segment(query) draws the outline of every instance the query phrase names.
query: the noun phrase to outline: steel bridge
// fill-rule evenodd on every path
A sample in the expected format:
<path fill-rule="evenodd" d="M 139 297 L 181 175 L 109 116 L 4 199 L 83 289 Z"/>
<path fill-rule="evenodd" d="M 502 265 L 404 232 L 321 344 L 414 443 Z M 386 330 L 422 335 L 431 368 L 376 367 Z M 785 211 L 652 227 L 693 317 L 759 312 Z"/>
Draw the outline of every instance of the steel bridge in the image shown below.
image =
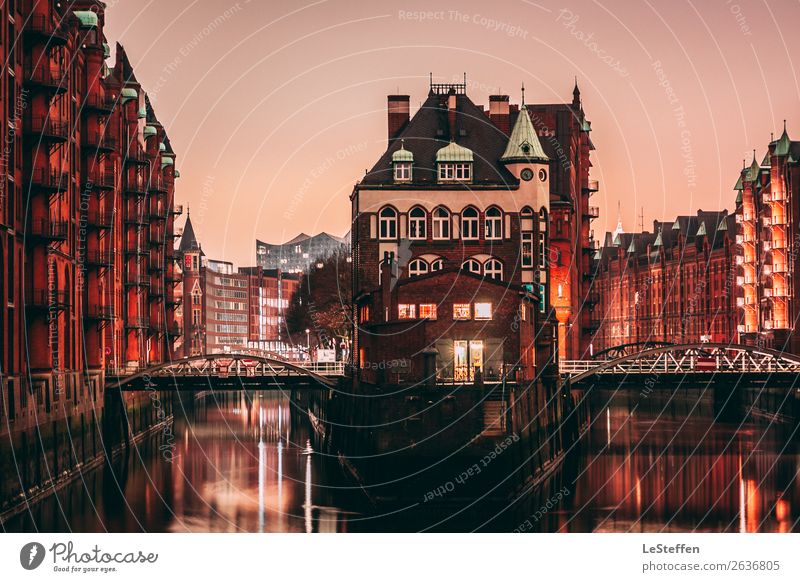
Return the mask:
<path fill-rule="evenodd" d="M 344 376 L 344 362 L 302 364 L 289 362 L 275 357 L 246 354 L 207 354 L 183 358 L 132 373 L 108 376 L 108 387 L 126 391 L 151 389 L 168 390 L 206 390 L 210 389 L 227 390 L 233 389 L 240 390 L 278 389 L 297 386 L 318 387 L 332 387 L 336 385 L 336 376 Z"/>
<path fill-rule="evenodd" d="M 748 375 L 755 378 L 762 376 L 781 381 L 796 381 L 800 372 L 800 357 L 769 349 L 738 345 L 702 343 L 698 344 L 666 344 L 641 350 L 614 358 L 583 360 L 563 360 L 558 363 L 561 376 L 574 384 L 595 376 L 613 376 L 620 378 L 631 376 L 649 375 L 682 377 L 695 375 L 705 377 L 712 375 Z"/>

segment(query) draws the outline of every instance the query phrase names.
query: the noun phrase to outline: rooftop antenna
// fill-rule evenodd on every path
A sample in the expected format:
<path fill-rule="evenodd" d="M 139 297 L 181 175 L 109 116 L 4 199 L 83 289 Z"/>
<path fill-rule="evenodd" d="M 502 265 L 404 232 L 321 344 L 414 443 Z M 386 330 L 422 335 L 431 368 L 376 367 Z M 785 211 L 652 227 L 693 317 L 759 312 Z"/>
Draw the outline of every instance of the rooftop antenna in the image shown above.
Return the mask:
<path fill-rule="evenodd" d="M 644 224 L 643 207 L 641 207 L 640 212 L 640 232 L 644 232 Z"/>
<path fill-rule="evenodd" d="M 522 82 L 521 89 L 521 105 L 524 106 L 525 104 L 525 91 L 524 82 Z"/>
<path fill-rule="evenodd" d="M 432 77 L 432 72 L 430 72 L 429 75 L 429 82 L 431 88 L 433 84 Z"/>

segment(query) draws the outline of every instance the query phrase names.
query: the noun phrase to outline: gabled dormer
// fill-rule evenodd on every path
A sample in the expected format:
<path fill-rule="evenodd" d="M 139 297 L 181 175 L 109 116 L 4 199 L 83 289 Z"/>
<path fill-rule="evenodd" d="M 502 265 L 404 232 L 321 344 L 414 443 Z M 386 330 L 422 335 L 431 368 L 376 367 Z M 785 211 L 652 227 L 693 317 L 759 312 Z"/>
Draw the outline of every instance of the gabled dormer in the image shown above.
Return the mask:
<path fill-rule="evenodd" d="M 403 141 L 401 141 L 400 149 L 396 150 L 392 155 L 392 164 L 394 183 L 402 183 L 411 182 L 413 178 L 413 168 L 414 158 L 413 153 L 405 149 Z"/>
<path fill-rule="evenodd" d="M 474 157 L 473 151 L 452 141 L 447 145 L 436 152 L 437 180 L 440 183 L 457 182 L 472 182 Z"/>

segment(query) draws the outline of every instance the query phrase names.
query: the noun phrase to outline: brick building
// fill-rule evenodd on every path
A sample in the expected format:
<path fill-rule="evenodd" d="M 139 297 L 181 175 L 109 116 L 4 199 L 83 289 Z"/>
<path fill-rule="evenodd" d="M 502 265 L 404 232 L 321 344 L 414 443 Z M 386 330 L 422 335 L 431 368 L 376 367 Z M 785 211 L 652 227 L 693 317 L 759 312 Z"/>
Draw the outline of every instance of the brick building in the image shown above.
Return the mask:
<path fill-rule="evenodd" d="M 141 368 L 168 360 L 175 340 L 174 311 L 173 220 L 178 209 L 174 205 L 175 154 L 121 46 L 117 45 L 114 68 L 105 64 L 111 53 L 103 33 L 105 4 L 92 0 L 63 3 L 26 0 L 1 4 L 0 40 L 5 69 L 0 82 L 4 139 L 0 199 L 0 260 L 3 276 L 0 285 L 0 375 L 9 418 L 37 413 L 28 403 L 31 396 L 50 413 L 50 404 L 62 399 L 64 411 L 102 390 L 102 370 Z"/>
<path fill-rule="evenodd" d="M 592 351 L 596 352 L 625 344 L 645 342 L 694 343 L 703 342 L 735 342 L 737 333 L 735 272 L 736 264 L 735 216 L 724 210 L 720 212 L 698 211 L 696 216 L 678 216 L 674 222 L 653 221 L 653 232 L 627 233 L 617 231 L 605 234 L 605 243 L 594 255 L 594 277 L 588 301 L 591 320 L 596 329 L 592 337 Z"/>
<path fill-rule="evenodd" d="M 283 353 L 289 348 L 285 325 L 285 313 L 292 295 L 299 285 L 299 275 L 255 267 L 235 269 L 232 263 L 207 259 L 196 237 L 191 219 L 187 216 L 178 250 L 180 256 L 183 280 L 182 293 L 185 305 L 182 314 L 184 342 L 181 354 L 186 356 L 213 353 L 241 352 L 251 350 L 262 352 Z"/>
<path fill-rule="evenodd" d="M 785 126 L 781 138 L 771 141 L 761 163 L 754 157 L 750 166 L 743 168 L 735 187 L 737 191 L 736 217 L 738 308 L 738 330 L 742 343 L 768 347 L 800 354 L 800 341 L 795 333 L 800 307 L 800 291 L 796 282 L 800 258 L 800 228 L 800 142 L 791 141 Z"/>
<path fill-rule="evenodd" d="M 428 97 L 411 119 L 408 95 L 388 96 L 388 148 L 352 193 L 354 309 L 358 319 L 352 363 L 366 375 L 397 357 L 413 362 L 414 377 L 429 376 L 432 364 L 424 355 L 433 353 L 439 379 L 471 380 L 479 368 L 484 377 L 514 368 L 518 379 L 532 379 L 536 367 L 549 359 L 553 343 L 550 322 L 558 327 L 557 338 L 562 355 L 577 354 L 581 348 L 580 320 L 576 319 L 583 280 L 580 272 L 583 261 L 588 272 L 589 225 L 588 195 L 597 188 L 588 181 L 590 141 L 577 87 L 570 105 L 510 106 L 508 96 L 491 96 L 488 111 L 469 100 L 464 84 L 431 85 Z"/>

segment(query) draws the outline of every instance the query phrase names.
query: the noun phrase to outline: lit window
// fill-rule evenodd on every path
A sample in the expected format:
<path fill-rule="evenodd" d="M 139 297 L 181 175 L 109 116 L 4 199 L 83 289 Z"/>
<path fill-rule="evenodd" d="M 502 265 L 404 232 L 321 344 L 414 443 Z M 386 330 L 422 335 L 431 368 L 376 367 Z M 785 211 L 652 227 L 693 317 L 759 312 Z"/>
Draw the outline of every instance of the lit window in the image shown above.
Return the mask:
<path fill-rule="evenodd" d="M 453 305 L 453 319 L 458 320 L 467 320 L 471 319 L 470 304 L 468 303 L 457 303 Z"/>
<path fill-rule="evenodd" d="M 409 263 L 408 270 L 408 276 L 413 277 L 425 274 L 428 272 L 429 268 L 428 264 L 424 260 L 420 259 L 414 259 Z"/>
<path fill-rule="evenodd" d="M 393 208 L 387 207 L 380 211 L 380 239 L 395 239 L 397 236 L 397 213 Z"/>
<path fill-rule="evenodd" d="M 492 303 L 475 303 L 474 307 L 475 309 L 475 314 L 474 319 L 479 320 L 492 320 Z"/>
<path fill-rule="evenodd" d="M 480 264 L 477 260 L 473 259 L 468 259 L 462 263 L 461 269 L 466 271 L 474 273 L 479 274 L 481 269 Z"/>
<path fill-rule="evenodd" d="M 533 232 L 523 232 L 521 235 L 521 264 L 523 268 L 528 268 L 533 267 Z"/>
<path fill-rule="evenodd" d="M 485 220 L 485 238 L 497 240 L 502 238 L 502 213 L 497 207 L 492 207 L 486 211 Z"/>
<path fill-rule="evenodd" d="M 412 170 L 412 164 L 409 162 L 398 162 L 394 164 L 394 180 L 398 182 L 409 181 L 411 180 Z"/>
<path fill-rule="evenodd" d="M 520 317 L 521 321 L 527 321 L 527 307 L 523 302 L 520 307 Z"/>
<path fill-rule="evenodd" d="M 440 240 L 450 238 L 450 213 L 445 209 L 440 207 L 434 210 L 432 222 L 433 230 L 433 238 Z"/>
<path fill-rule="evenodd" d="M 370 310 L 368 305 L 364 305 L 360 307 L 359 312 L 359 319 L 361 323 L 364 323 L 369 321 Z"/>
<path fill-rule="evenodd" d="M 415 304 L 398 304 L 398 319 L 414 319 L 416 316 Z"/>
<path fill-rule="evenodd" d="M 496 259 L 490 259 L 485 262 L 484 267 L 484 276 L 496 280 L 502 280 L 503 274 L 502 264 Z"/>
<path fill-rule="evenodd" d="M 416 207 L 409 212 L 409 238 L 417 240 L 426 238 L 426 213 L 422 208 Z"/>
<path fill-rule="evenodd" d="M 461 225 L 462 239 L 478 239 L 478 225 L 479 223 L 478 212 L 475 208 L 469 207 L 462 212 Z"/>
<path fill-rule="evenodd" d="M 428 304 L 420 304 L 420 318 L 425 318 L 433 320 L 437 319 L 437 305 L 432 303 Z"/>
<path fill-rule="evenodd" d="M 467 181 L 471 180 L 471 175 L 472 163 L 440 163 L 438 175 L 440 181 Z"/>

